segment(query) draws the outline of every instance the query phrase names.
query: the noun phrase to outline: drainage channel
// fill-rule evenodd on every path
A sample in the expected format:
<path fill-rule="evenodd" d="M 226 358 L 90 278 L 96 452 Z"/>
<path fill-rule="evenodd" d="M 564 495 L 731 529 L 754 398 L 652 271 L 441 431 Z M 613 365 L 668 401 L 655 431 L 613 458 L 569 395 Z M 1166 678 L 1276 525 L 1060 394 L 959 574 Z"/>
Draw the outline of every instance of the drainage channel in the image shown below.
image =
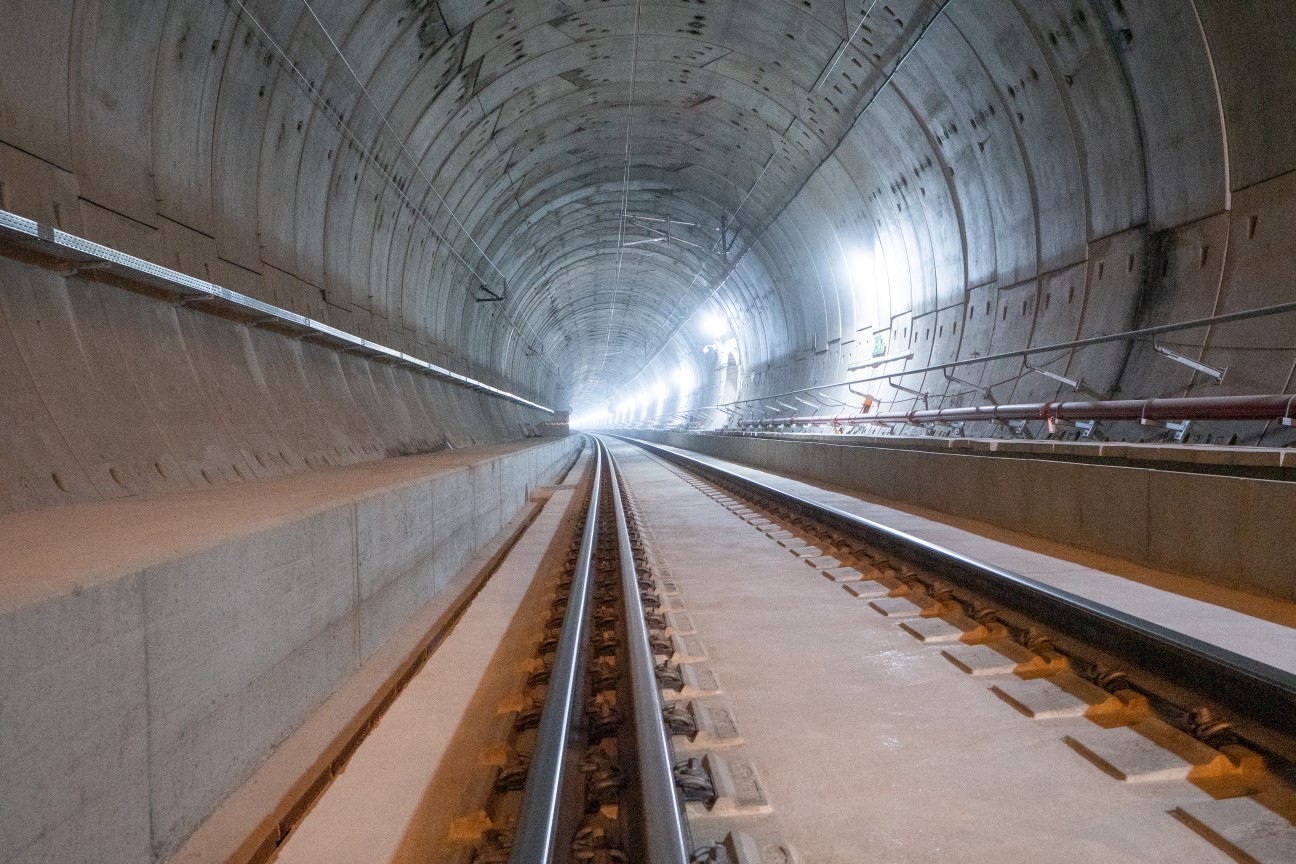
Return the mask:
<path fill-rule="evenodd" d="M 1026 716 L 1038 720 L 1086 716 L 1094 727 L 1067 736 L 1066 744 L 1105 773 L 1129 783 L 1187 779 L 1216 800 L 1186 802 L 1169 813 L 1238 861 L 1279 861 L 1296 846 L 1290 815 L 1295 812 L 1296 681 L 1291 674 L 1007 571 L 995 568 L 862 518 L 761 483 L 720 466 L 638 440 L 621 438 L 649 453 L 812 568 L 921 643 L 931 646 L 962 672 L 995 682 L 990 691 Z"/>

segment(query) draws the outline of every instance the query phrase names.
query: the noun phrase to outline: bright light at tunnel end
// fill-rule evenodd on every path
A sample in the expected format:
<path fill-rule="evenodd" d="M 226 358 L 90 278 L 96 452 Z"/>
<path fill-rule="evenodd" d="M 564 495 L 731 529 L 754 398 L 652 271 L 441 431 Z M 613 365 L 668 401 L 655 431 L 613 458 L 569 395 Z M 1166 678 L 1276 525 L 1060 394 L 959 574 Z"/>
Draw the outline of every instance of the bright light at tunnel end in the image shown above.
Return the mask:
<path fill-rule="evenodd" d="M 616 402 L 608 401 L 596 408 L 581 411 L 573 415 L 569 425 L 573 428 L 602 428 L 627 423 L 635 423 L 663 416 L 671 416 L 685 406 L 685 401 L 700 385 L 694 362 L 683 358 L 674 369 L 658 367 L 651 375 L 650 383 L 646 383 L 635 393 L 623 396 Z M 708 338 L 716 341 L 706 349 L 725 357 L 737 350 L 729 320 L 717 310 L 704 310 L 697 314 L 697 325 Z"/>
<path fill-rule="evenodd" d="M 571 428 L 596 428 L 608 425 L 613 421 L 615 415 L 611 406 L 602 406 L 573 416 L 569 424 Z"/>
<path fill-rule="evenodd" d="M 727 320 L 719 313 L 711 309 L 702 313 L 700 317 L 700 326 L 707 337 L 713 339 L 720 339 L 729 334 L 731 329 Z"/>
<path fill-rule="evenodd" d="M 681 363 L 673 375 L 673 380 L 677 388 L 680 395 L 684 395 L 693 389 L 695 382 L 695 378 L 692 368 L 686 363 Z"/>

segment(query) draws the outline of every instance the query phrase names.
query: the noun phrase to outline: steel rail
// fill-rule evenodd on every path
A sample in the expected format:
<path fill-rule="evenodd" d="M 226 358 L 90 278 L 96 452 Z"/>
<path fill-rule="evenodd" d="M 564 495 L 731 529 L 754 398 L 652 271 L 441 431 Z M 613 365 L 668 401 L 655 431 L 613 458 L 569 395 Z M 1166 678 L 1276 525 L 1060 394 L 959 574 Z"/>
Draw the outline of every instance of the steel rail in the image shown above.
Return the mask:
<path fill-rule="evenodd" d="M 672 751 L 663 720 L 661 698 L 649 636 L 624 506 L 620 494 L 620 476 L 610 450 L 600 440 L 598 446 L 606 456 L 614 505 L 624 603 L 629 678 L 632 697 L 632 719 L 640 811 L 643 828 L 643 864 L 688 864 L 690 859 L 688 835 L 672 770 Z"/>
<path fill-rule="evenodd" d="M 1063 590 L 952 551 L 928 541 L 845 511 L 787 492 L 700 459 L 643 440 L 617 435 L 618 439 L 631 443 L 695 474 L 806 513 L 826 527 L 846 533 L 952 583 L 971 589 L 1068 637 L 1115 656 L 1131 658 L 1137 666 L 1182 689 L 1209 697 L 1230 711 L 1290 737 L 1296 735 L 1296 675 Z"/>
<path fill-rule="evenodd" d="M 529 767 L 508 864 L 553 864 L 567 860 L 566 850 L 559 850 L 560 814 L 567 770 L 571 767 L 570 742 L 581 723 L 592 606 L 593 558 L 598 538 L 598 521 L 603 468 L 596 441 L 593 487 L 567 606 L 551 671 L 538 729 L 535 752 Z"/>

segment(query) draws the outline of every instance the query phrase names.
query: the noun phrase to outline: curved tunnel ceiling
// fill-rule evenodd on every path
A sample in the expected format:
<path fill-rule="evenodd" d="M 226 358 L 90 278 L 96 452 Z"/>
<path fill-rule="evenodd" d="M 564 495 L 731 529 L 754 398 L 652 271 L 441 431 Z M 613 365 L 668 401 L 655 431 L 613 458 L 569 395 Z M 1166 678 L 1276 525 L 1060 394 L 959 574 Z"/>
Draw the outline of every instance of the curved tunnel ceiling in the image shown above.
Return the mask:
<path fill-rule="evenodd" d="M 1014 363 L 975 366 L 953 378 L 904 369 L 1290 298 L 1278 261 L 1293 259 L 1286 236 L 1246 246 L 1293 209 L 1296 11 L 1282 0 L 741 0 L 370 0 L 173 0 L 159 17 L 140 16 L 125 4 L 69 3 L 25 10 L 27 38 L 7 44 L 19 72 L 4 90 L 5 141 L 77 176 L 82 199 L 149 226 L 166 221 L 214 240 L 221 260 L 258 274 L 281 272 L 351 321 L 551 404 L 588 408 L 661 387 L 683 363 L 695 387 L 677 402 L 700 404 L 839 380 L 849 368 L 881 355 L 898 388 L 874 387 L 883 400 L 1053 399 L 1065 388 Z M 1048 358 L 1052 371 L 1081 377 L 1107 396 L 1198 392 L 1204 382 L 1158 364 L 1146 346 L 1105 346 Z M 1290 387 L 1291 353 L 1229 354 L 1276 332 L 1263 326 L 1190 334 L 1214 363 L 1246 366 L 1236 389 L 1252 392 Z M 723 334 L 735 337 L 741 375 L 734 378 L 703 347 Z M 723 322 L 713 333 L 697 325 L 700 311 Z"/>

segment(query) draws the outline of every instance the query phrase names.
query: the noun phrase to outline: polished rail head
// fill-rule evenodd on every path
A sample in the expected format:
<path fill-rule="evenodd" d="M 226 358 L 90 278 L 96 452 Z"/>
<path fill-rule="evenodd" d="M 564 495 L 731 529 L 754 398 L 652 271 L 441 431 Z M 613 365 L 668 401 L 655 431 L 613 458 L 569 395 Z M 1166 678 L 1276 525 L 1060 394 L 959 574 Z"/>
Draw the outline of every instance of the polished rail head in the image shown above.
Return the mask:
<path fill-rule="evenodd" d="M 510 864 L 549 864 L 566 858 L 557 854 L 560 809 L 568 758 L 569 742 L 580 721 L 586 650 L 590 627 L 593 558 L 598 532 L 598 518 L 603 471 L 599 446 L 596 441 L 593 486 L 566 612 L 553 664 L 536 740 L 536 749 L 529 767 L 509 860 Z"/>

